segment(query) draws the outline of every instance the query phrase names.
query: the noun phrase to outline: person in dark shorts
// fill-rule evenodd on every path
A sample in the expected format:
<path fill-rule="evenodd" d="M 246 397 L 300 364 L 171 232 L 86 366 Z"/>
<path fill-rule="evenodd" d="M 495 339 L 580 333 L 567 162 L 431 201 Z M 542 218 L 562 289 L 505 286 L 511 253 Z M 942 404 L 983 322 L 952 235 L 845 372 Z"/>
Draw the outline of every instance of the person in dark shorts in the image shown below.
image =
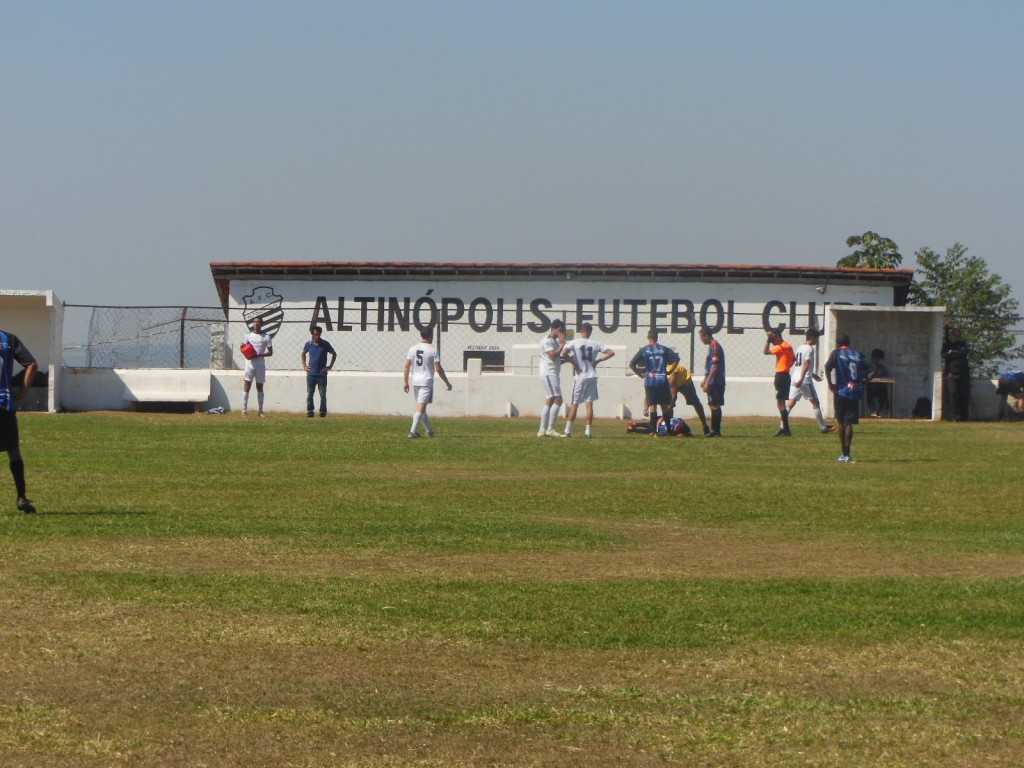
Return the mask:
<path fill-rule="evenodd" d="M 645 401 L 649 408 L 648 414 L 650 431 L 655 434 L 658 422 L 657 410 L 660 406 L 663 420 L 667 423 L 672 419 L 673 398 L 668 375 L 668 365 L 678 363 L 680 358 L 675 351 L 659 343 L 659 332 L 652 328 L 648 333 L 648 343 L 636 353 L 629 363 L 629 368 L 638 376 L 644 380 L 645 392 Z"/>
<path fill-rule="evenodd" d="M 1001 420 L 1009 418 L 1021 418 L 1024 398 L 1024 371 L 1012 370 L 999 375 L 996 392 L 1000 399 L 999 401 L 998 418 Z M 1008 401 L 1011 396 L 1015 402 L 1015 407 L 1011 408 Z"/>
<path fill-rule="evenodd" d="M 24 463 L 20 451 L 20 442 L 17 415 L 17 402 L 26 397 L 34 380 L 38 365 L 31 353 L 15 335 L 4 331 L 0 331 L 0 451 L 8 454 L 10 470 L 14 480 L 17 496 L 16 508 L 25 513 L 33 513 L 37 510 L 26 496 L 26 487 Z M 23 384 L 20 394 L 16 399 L 13 390 L 13 365 L 15 361 L 24 367 Z"/>
<path fill-rule="evenodd" d="M 673 409 L 677 406 L 678 395 L 683 395 L 684 402 L 692 407 L 701 422 L 704 435 L 710 434 L 710 430 L 703 406 L 698 395 L 690 371 L 680 362 L 673 365 L 669 365 L 668 369 Z"/>
<path fill-rule="evenodd" d="M 854 425 L 859 423 L 860 402 L 865 398 L 866 386 L 867 364 L 863 354 L 851 347 L 849 336 L 840 333 L 837 337 L 837 348 L 833 350 L 825 364 L 824 369 L 829 387 L 834 396 L 834 406 L 842 452 L 837 461 L 841 463 L 853 463 L 851 452 Z"/>
<path fill-rule="evenodd" d="M 706 393 L 709 407 L 711 411 L 711 431 L 705 434 L 705 437 L 721 437 L 722 408 L 724 404 L 724 396 L 726 381 L 725 351 L 718 341 L 714 339 L 712 332 L 708 327 L 702 327 L 699 332 L 701 340 L 708 348 L 705 364 L 705 375 L 701 385 L 702 390 Z"/>
<path fill-rule="evenodd" d="M 764 347 L 763 354 L 775 356 L 774 388 L 776 393 L 777 407 L 780 414 L 780 426 L 776 436 L 791 436 L 789 421 L 789 412 L 786 405 L 790 390 L 791 382 L 790 370 L 795 360 L 795 353 L 791 345 L 784 340 L 780 332 L 769 329 Z"/>
<path fill-rule="evenodd" d="M 874 383 L 874 379 L 889 379 L 889 370 L 884 362 L 885 354 L 883 350 L 876 348 L 871 351 L 870 356 L 867 387 L 867 400 L 871 418 L 880 418 L 882 413 L 891 413 L 891 404 L 889 400 L 889 388 L 883 383 Z"/>
<path fill-rule="evenodd" d="M 949 339 L 942 345 L 941 353 L 945 366 L 945 385 L 949 396 L 948 411 L 948 418 L 955 422 L 969 420 L 970 387 L 971 379 L 969 360 L 970 350 L 963 338 L 962 329 L 954 328 L 949 331 Z"/>

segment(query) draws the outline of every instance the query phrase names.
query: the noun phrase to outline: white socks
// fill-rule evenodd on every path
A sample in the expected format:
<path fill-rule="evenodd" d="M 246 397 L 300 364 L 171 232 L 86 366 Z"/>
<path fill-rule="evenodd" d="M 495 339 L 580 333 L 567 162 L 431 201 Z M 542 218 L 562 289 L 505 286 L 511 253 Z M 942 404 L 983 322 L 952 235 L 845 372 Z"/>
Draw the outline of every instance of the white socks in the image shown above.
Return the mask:
<path fill-rule="evenodd" d="M 823 430 L 827 428 L 827 424 L 824 416 L 821 409 L 817 407 L 813 412 L 819 424 L 819 428 Z"/>

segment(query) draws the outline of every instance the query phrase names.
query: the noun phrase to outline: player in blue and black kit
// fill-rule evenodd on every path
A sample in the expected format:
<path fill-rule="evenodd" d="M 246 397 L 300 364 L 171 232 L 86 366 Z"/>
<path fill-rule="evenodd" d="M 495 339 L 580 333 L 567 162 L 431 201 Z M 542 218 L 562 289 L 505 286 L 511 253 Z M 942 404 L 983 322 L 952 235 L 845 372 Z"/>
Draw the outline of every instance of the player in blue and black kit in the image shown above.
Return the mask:
<path fill-rule="evenodd" d="M 842 452 L 837 461 L 841 463 L 854 463 L 850 452 L 853 434 L 853 426 L 859 422 L 860 402 L 865 399 L 866 387 L 867 363 L 862 353 L 850 347 L 850 338 L 845 334 L 838 334 L 837 339 L 837 349 L 833 350 L 825 364 L 824 369 L 829 387 L 834 396 L 834 406 Z"/>
<path fill-rule="evenodd" d="M 706 327 L 702 327 L 699 332 L 702 343 L 706 344 L 708 348 L 705 367 L 705 376 L 700 388 L 707 394 L 708 404 L 711 411 L 711 431 L 706 433 L 704 437 L 721 437 L 722 411 L 726 381 L 725 353 L 720 343 L 713 338 L 712 331 Z"/>
<path fill-rule="evenodd" d="M 0 451 L 8 454 L 10 470 L 15 483 L 17 495 L 17 509 L 26 513 L 33 513 L 37 511 L 26 495 L 24 464 L 21 456 L 18 423 L 16 413 L 17 399 L 22 399 L 28 394 L 38 367 L 37 362 L 29 351 L 15 335 L 0 330 Z M 22 391 L 19 398 L 15 398 L 13 388 L 13 364 L 15 360 L 24 367 Z"/>
<path fill-rule="evenodd" d="M 1024 372 L 1013 370 L 1001 374 L 998 380 L 996 393 L 1000 397 L 998 415 L 1000 420 L 1010 417 L 1012 412 L 1008 403 L 1008 396 L 1013 396 L 1018 403 L 1024 398 Z"/>
<path fill-rule="evenodd" d="M 651 434 L 657 434 L 658 417 L 657 412 L 660 405 L 664 423 L 669 424 L 672 418 L 672 394 L 668 374 L 668 366 L 676 364 L 680 361 L 678 354 L 673 350 L 660 344 L 658 330 L 652 328 L 648 333 L 648 343 L 635 354 L 629 364 L 630 369 L 638 376 L 644 379 L 646 402 L 650 408 L 648 416 Z"/>

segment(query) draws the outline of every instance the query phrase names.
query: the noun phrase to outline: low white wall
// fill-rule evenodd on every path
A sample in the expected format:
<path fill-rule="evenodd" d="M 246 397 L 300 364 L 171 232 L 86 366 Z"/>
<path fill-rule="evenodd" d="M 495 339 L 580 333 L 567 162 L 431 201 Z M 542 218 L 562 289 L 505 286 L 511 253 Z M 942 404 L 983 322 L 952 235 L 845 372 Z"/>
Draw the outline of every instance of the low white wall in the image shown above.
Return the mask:
<path fill-rule="evenodd" d="M 149 370 L 144 373 L 108 369 L 64 368 L 63 373 L 63 408 L 69 411 L 128 410 L 132 403 L 125 389 L 142 377 L 151 391 L 177 392 L 182 387 L 173 380 L 180 377 L 210 376 L 209 398 L 196 406 L 203 410 L 221 406 L 234 412 L 242 408 L 243 380 L 241 371 L 213 371 Z M 544 397 L 537 377 L 499 373 L 481 373 L 477 364 L 468 373 L 449 373 L 454 389 L 449 393 L 438 380 L 431 412 L 440 417 L 477 416 L 505 417 L 509 415 L 538 418 Z M 368 374 L 339 372 L 329 374 L 328 407 L 330 412 L 369 415 L 411 414 L 414 407 L 412 395 L 404 392 L 402 372 Z M 641 419 L 644 386 L 638 377 L 610 371 L 600 377 L 600 401 L 594 406 L 597 418 Z M 771 377 L 729 378 L 726 396 L 725 414 L 738 416 L 771 416 L 777 414 Z M 269 412 L 305 413 L 306 377 L 301 371 L 268 371 L 265 386 L 265 409 Z M 567 400 L 571 389 L 571 375 L 563 374 L 563 387 Z M 689 420 L 693 410 L 684 405 L 682 415 Z M 250 396 L 250 408 L 256 407 L 255 387 Z"/>
<path fill-rule="evenodd" d="M 242 372 L 168 369 L 127 370 L 84 368 L 62 368 L 61 377 L 62 408 L 67 411 L 130 410 L 134 394 L 144 399 L 157 399 L 155 395 L 164 392 L 169 400 L 181 401 L 183 392 L 204 392 L 207 380 L 209 396 L 196 406 L 203 411 L 217 406 L 234 411 L 242 409 Z M 479 360 L 476 364 L 468 373 L 449 373 L 454 389 L 449 393 L 438 380 L 431 412 L 442 417 L 477 416 L 501 417 L 514 416 L 537 418 L 544 398 L 536 376 L 479 372 Z M 330 412 L 369 415 L 410 415 L 414 407 L 412 395 L 403 392 L 403 373 L 359 373 L 339 372 L 329 374 L 328 407 Z M 596 418 L 640 419 L 644 395 L 640 378 L 608 370 L 600 378 L 600 399 L 595 408 Z M 735 377 L 728 380 L 724 416 L 776 416 L 772 377 Z M 301 413 L 305 411 L 306 375 L 299 371 L 268 371 L 265 387 L 265 409 L 269 412 Z M 971 411 L 973 420 L 994 420 L 999 412 L 995 380 L 977 379 L 972 382 Z M 810 407 L 799 402 L 793 414 L 797 417 L 811 417 Z M 567 400 L 571 390 L 571 375 L 563 374 L 563 390 Z M 692 419 L 692 409 L 681 403 L 682 417 Z M 826 385 L 819 384 L 819 396 L 829 397 Z M 256 407 L 255 388 L 250 397 L 250 407 Z M 896 411 L 896 418 L 909 417 L 909 412 Z M 937 377 L 938 386 L 941 392 L 941 377 Z"/>

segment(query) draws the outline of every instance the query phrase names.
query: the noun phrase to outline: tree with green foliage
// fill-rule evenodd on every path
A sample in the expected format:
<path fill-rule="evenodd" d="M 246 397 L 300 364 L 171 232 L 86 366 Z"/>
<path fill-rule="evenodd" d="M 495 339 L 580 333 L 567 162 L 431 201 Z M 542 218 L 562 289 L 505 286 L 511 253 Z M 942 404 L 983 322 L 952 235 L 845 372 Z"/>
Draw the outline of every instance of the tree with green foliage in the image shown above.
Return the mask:
<path fill-rule="evenodd" d="M 868 231 L 860 235 L 855 235 L 847 238 L 846 243 L 847 247 L 858 247 L 855 251 L 839 260 L 836 266 L 843 267 L 856 267 L 882 269 L 897 269 L 902 261 L 902 256 L 895 242 L 872 231 Z"/>
<path fill-rule="evenodd" d="M 1011 297 L 1012 287 L 1004 283 L 999 274 L 991 274 L 983 258 L 967 254 L 968 248 L 957 242 L 942 256 L 925 246 L 916 252 L 917 273 L 909 291 L 908 304 L 923 306 L 945 306 L 947 325 L 960 327 L 971 350 L 971 366 L 973 376 L 995 376 L 1007 361 L 1024 356 L 1024 345 L 1014 348 L 1015 338 L 1008 330 L 1018 322 L 1018 302 Z"/>

